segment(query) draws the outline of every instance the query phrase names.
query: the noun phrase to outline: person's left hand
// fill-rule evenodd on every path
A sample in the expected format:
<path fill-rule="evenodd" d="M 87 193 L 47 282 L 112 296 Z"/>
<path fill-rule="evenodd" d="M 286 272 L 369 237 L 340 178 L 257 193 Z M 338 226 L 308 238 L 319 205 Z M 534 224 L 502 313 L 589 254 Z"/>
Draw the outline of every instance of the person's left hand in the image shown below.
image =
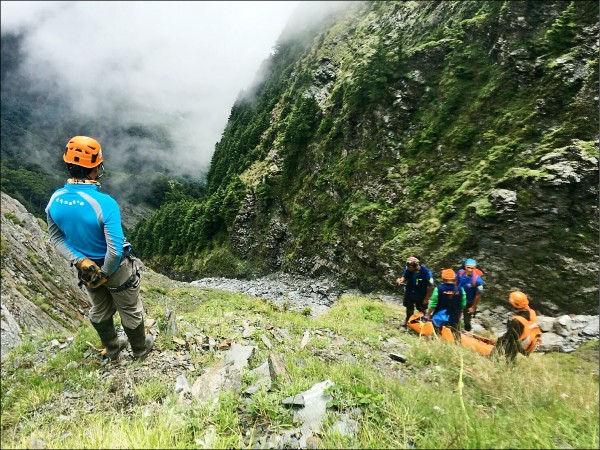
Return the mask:
<path fill-rule="evenodd" d="M 469 307 L 467 310 L 467 311 L 469 314 L 473 314 L 474 313 L 476 309 L 473 307 Z"/>

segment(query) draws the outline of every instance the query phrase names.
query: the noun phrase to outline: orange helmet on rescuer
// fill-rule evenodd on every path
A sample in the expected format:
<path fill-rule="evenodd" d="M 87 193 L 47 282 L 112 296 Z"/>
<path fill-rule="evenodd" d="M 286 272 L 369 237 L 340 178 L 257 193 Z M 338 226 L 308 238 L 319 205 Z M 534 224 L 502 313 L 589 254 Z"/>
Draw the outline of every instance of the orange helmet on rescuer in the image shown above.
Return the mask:
<path fill-rule="evenodd" d="M 76 136 L 71 138 L 67 144 L 63 157 L 64 161 L 69 164 L 73 164 L 88 168 L 94 168 L 103 162 L 102 150 L 98 141 L 90 137 L 84 136 Z"/>
<path fill-rule="evenodd" d="M 443 271 L 442 269 L 441 275 L 443 280 L 454 280 L 456 276 L 456 273 L 451 269 L 444 269 Z"/>
<path fill-rule="evenodd" d="M 519 309 L 524 309 L 529 306 L 529 302 L 526 294 L 520 291 L 512 291 L 509 296 L 509 302 L 514 308 Z"/>

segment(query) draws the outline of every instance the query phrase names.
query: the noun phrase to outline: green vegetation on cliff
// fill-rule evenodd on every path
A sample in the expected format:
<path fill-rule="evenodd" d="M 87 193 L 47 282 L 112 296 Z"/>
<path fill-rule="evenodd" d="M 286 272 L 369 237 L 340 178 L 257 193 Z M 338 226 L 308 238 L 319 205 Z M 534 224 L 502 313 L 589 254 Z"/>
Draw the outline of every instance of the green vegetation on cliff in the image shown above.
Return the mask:
<path fill-rule="evenodd" d="M 256 89 L 239 97 L 211 162 L 205 201 L 171 203 L 138 226 L 133 237 L 139 255 L 160 270 L 192 276 L 209 275 L 249 276 L 279 270 L 294 271 L 313 276 L 332 273 L 349 284 L 366 289 L 390 287 L 408 254 L 419 255 L 435 272 L 445 266 L 458 266 L 465 257 L 476 257 L 485 267 L 491 298 L 504 298 L 509 288 L 522 288 L 544 307 L 580 312 L 597 305 L 598 195 L 597 97 L 598 93 L 598 3 L 583 1 L 524 2 L 467 1 L 463 2 L 355 2 L 316 31 L 283 36 L 274 55 L 265 63 L 267 77 Z M 560 275 L 576 261 L 576 277 Z M 559 294 L 568 290 L 569 300 Z"/>

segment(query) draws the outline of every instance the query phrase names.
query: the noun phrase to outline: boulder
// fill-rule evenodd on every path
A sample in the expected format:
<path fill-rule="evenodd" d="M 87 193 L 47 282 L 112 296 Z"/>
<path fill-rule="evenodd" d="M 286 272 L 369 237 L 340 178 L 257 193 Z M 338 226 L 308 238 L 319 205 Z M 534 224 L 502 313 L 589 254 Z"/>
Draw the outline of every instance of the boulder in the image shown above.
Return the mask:
<path fill-rule="evenodd" d="M 549 316 L 537 316 L 536 318 L 536 322 L 540 327 L 541 331 L 545 333 L 553 331 L 554 325 L 557 319 Z"/>
<path fill-rule="evenodd" d="M 568 336 L 571 331 L 571 324 L 572 318 L 568 315 L 564 315 L 557 318 L 554 324 L 553 331 L 558 334 L 562 336 Z"/>
<path fill-rule="evenodd" d="M 598 337 L 599 335 L 599 328 L 600 324 L 599 317 L 597 316 L 589 322 L 581 332 L 583 334 L 587 336 L 594 336 Z"/>
<path fill-rule="evenodd" d="M 564 338 L 558 334 L 551 332 L 547 333 L 543 333 L 542 338 L 542 342 L 539 348 L 540 351 L 547 352 L 565 352 L 564 343 Z"/>

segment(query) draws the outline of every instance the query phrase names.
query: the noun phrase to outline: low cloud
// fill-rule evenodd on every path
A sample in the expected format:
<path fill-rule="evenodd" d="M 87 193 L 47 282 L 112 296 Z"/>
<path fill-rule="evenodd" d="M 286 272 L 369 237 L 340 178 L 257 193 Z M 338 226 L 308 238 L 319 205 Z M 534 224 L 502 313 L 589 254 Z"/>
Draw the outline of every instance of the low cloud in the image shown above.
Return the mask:
<path fill-rule="evenodd" d="M 20 76 L 27 76 L 39 92 L 46 90 L 62 96 L 81 120 L 97 123 L 128 125 L 167 126 L 174 146 L 169 149 L 153 148 L 154 152 L 169 151 L 161 157 L 172 161 L 175 168 L 197 171 L 206 169 L 227 121 L 232 106 L 239 92 L 251 84 L 262 61 L 268 57 L 298 2 L 183 2 L 2 2 L 2 32 L 24 32 L 24 59 Z"/>

